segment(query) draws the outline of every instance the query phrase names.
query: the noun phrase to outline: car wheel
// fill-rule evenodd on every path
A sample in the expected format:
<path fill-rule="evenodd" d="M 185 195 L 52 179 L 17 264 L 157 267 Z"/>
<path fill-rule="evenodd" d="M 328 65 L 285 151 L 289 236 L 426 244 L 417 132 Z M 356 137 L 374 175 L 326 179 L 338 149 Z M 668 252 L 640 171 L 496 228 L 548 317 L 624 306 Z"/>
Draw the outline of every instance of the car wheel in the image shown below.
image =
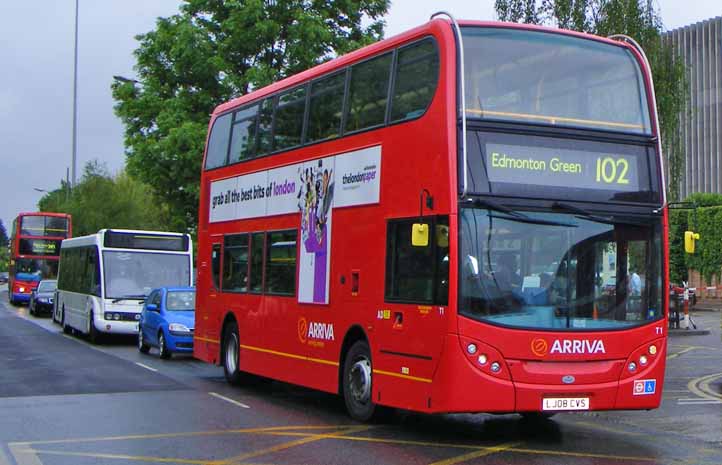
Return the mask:
<path fill-rule="evenodd" d="M 171 359 L 172 354 L 168 348 L 165 336 L 163 331 L 161 330 L 158 335 L 159 351 L 160 358 L 165 359 Z"/>
<path fill-rule="evenodd" d="M 223 344 L 222 357 L 224 369 L 224 374 L 227 382 L 233 385 L 237 385 L 241 383 L 243 379 L 243 373 L 239 370 L 240 350 L 238 328 L 236 322 L 231 322 L 224 327 L 223 336 Z"/>
<path fill-rule="evenodd" d="M 93 344 L 98 344 L 100 341 L 100 335 L 96 328 L 94 324 L 94 316 L 92 310 L 89 315 L 88 326 L 88 337 L 89 341 Z"/>
<path fill-rule="evenodd" d="M 354 343 L 347 354 L 343 367 L 342 386 L 344 399 L 348 413 L 354 420 L 366 422 L 379 416 L 384 409 L 376 405 L 372 399 L 372 364 L 369 346 L 365 340 L 359 340 Z"/>
<path fill-rule="evenodd" d="M 138 337 L 138 350 L 142 353 L 146 354 L 150 351 L 150 346 L 145 342 L 142 328 L 139 328 Z"/>

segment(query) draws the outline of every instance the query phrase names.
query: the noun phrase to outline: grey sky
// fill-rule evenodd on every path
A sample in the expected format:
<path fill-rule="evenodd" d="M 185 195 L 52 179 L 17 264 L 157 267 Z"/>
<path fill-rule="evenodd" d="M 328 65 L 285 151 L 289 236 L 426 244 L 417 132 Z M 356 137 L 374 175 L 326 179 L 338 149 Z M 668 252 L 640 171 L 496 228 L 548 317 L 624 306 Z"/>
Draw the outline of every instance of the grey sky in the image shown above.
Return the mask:
<path fill-rule="evenodd" d="M 3 64 L 0 82 L 0 217 L 8 228 L 18 211 L 35 211 L 41 194 L 32 188 L 55 189 L 71 163 L 73 40 L 74 0 L 41 0 L 33 2 L 3 2 L 0 18 L 0 54 Z M 179 0 L 80 0 L 78 109 L 78 175 L 87 161 L 97 158 L 106 163 L 112 171 L 118 171 L 124 164 L 122 126 L 113 113 L 113 103 L 109 88 L 113 75 L 134 76 L 132 51 L 137 47 L 134 35 L 152 30 L 157 16 L 170 16 L 178 10 Z M 387 37 L 426 22 L 433 12 L 444 9 L 459 18 L 494 20 L 493 0 L 393 0 L 387 19 Z M 666 28 L 671 29 L 722 14 L 720 0 L 657 0 Z"/>

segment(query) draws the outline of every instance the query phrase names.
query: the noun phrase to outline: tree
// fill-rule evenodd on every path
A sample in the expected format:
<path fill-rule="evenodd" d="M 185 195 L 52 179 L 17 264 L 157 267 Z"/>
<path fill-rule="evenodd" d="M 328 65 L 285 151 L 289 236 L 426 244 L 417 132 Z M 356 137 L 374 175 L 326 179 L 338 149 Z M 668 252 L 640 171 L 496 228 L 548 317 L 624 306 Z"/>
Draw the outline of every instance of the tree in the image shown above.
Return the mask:
<path fill-rule="evenodd" d="M 678 59 L 673 49 L 662 41 L 662 22 L 650 0 L 495 0 L 495 9 L 500 20 L 550 25 L 594 34 L 605 37 L 614 34 L 625 34 L 639 42 L 650 60 L 655 86 L 663 148 L 669 170 L 668 197 L 670 201 L 679 200 L 679 190 L 684 167 L 684 156 L 679 139 L 681 119 L 687 93 L 687 72 L 683 62 Z"/>
<path fill-rule="evenodd" d="M 174 225 L 170 222 L 167 210 L 152 193 L 149 187 L 124 172 L 112 177 L 105 166 L 94 160 L 86 165 L 81 180 L 68 196 L 67 186 L 61 183 L 61 187 L 44 195 L 38 203 L 39 210 L 68 213 L 72 215 L 74 236 L 93 234 L 102 228 L 116 228 L 158 230 L 180 230 L 183 226 Z"/>
<path fill-rule="evenodd" d="M 309 0 L 186 0 L 177 15 L 158 19 L 155 30 L 136 37 L 140 44 L 135 53 L 139 82 L 116 82 L 112 84 L 116 112 L 125 125 L 125 141 L 128 173 L 152 187 L 154 193 L 163 198 L 176 222 L 190 229 L 197 223 L 201 162 L 210 113 L 218 104 L 352 50 L 382 38 L 384 22 L 380 19 L 388 10 L 389 0 L 346 0 L 342 2 L 321 2 Z"/>
<path fill-rule="evenodd" d="M 1 219 L 0 220 L 0 249 L 5 248 L 8 246 L 8 237 L 6 229 Z"/>

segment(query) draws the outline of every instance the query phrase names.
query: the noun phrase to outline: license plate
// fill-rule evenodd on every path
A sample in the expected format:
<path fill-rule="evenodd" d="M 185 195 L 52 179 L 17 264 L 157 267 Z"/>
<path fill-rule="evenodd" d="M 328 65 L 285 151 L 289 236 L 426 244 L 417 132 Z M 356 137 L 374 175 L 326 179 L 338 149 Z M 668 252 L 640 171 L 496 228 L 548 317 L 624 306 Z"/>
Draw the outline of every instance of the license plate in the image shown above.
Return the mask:
<path fill-rule="evenodd" d="M 544 398 L 542 409 L 544 411 L 553 411 L 576 410 L 589 410 L 589 398 Z"/>

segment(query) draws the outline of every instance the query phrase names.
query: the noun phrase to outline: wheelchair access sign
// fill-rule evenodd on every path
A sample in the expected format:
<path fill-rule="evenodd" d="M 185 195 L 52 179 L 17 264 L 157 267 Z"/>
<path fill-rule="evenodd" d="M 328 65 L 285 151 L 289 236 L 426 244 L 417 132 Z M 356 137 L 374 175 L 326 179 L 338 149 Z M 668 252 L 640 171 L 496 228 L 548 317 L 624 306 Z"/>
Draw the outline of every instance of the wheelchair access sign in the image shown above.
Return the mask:
<path fill-rule="evenodd" d="M 656 389 L 656 380 L 635 380 L 633 387 L 633 395 L 650 395 L 655 393 Z"/>

